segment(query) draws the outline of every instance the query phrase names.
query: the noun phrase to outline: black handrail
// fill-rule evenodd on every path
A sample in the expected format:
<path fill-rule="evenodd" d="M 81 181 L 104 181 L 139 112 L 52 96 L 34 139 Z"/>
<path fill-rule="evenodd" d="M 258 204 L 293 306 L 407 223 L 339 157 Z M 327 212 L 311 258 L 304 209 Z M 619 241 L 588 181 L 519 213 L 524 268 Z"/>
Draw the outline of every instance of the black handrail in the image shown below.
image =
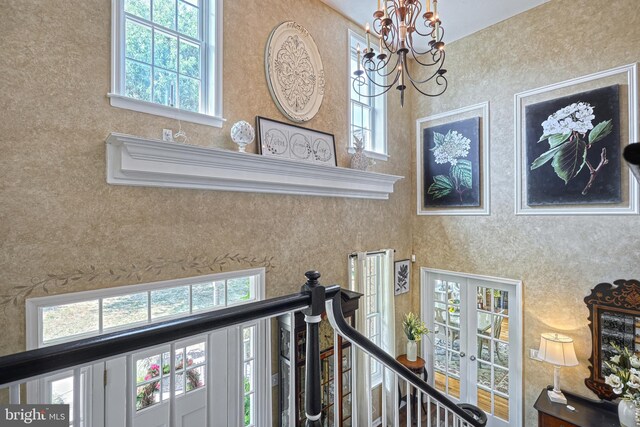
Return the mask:
<path fill-rule="evenodd" d="M 312 300 L 311 293 L 300 293 L 189 316 L 88 338 L 0 357 L 0 385 L 26 380 L 41 375 L 97 361 L 149 347 L 166 343 L 219 329 L 308 307 Z M 340 286 L 333 286 L 326 289 L 327 298 L 340 293 Z"/>
<path fill-rule="evenodd" d="M 423 393 L 433 397 L 446 408 L 474 427 L 482 427 L 486 424 L 487 418 L 485 413 L 481 409 L 469 404 L 462 404 L 462 408 L 424 381 L 390 355 L 349 325 L 343 315 L 341 305 L 341 299 L 339 295 L 331 297 L 327 296 L 327 301 L 331 300 L 332 311 L 327 310 L 327 314 L 332 325 L 335 330 L 349 341 L 373 356 L 386 367 L 408 380 Z"/>

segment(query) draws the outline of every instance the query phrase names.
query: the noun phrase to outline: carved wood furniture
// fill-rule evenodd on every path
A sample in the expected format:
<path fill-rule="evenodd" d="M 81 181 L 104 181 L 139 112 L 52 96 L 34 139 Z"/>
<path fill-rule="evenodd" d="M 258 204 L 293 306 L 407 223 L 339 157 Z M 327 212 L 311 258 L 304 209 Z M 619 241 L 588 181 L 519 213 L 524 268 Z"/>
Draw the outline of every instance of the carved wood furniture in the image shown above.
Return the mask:
<path fill-rule="evenodd" d="M 558 404 L 550 401 L 547 394 L 547 390 L 543 389 L 533 407 L 538 411 L 538 427 L 619 427 L 619 423 L 615 404 L 608 402 L 600 402 L 591 400 L 569 393 L 565 391 L 564 394 L 567 399 L 568 405 L 572 406 L 575 410 L 568 409 L 566 405 Z"/>
<path fill-rule="evenodd" d="M 622 348 L 626 347 L 635 352 L 640 352 L 640 283 L 636 280 L 616 280 L 614 284 L 604 283 L 598 284 L 584 300 L 589 309 L 589 319 L 592 336 L 592 354 L 589 360 L 591 364 L 590 368 L 591 374 L 585 381 L 586 386 L 602 399 L 612 400 L 617 397 L 609 386 L 604 383 L 604 378 L 608 373 L 608 369 L 603 363 L 615 354 L 612 344 Z"/>

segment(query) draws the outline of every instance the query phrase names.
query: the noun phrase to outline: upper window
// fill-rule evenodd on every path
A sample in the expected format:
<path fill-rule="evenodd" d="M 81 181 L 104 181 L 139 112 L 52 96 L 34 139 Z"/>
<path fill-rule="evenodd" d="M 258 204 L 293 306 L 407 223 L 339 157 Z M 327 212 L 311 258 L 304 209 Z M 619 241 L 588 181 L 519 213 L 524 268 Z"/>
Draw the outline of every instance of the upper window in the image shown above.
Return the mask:
<path fill-rule="evenodd" d="M 216 310 L 230 306 L 260 300 L 258 288 L 262 275 L 262 270 L 248 270 L 240 272 L 225 273 L 197 278 L 137 285 L 49 297 L 28 299 L 29 306 L 37 315 L 38 335 L 38 343 L 31 343 L 31 347 L 41 347 L 137 326 L 189 315 L 193 313 Z"/>
<path fill-rule="evenodd" d="M 367 46 L 366 40 L 360 36 L 350 31 L 350 37 L 349 62 L 350 66 L 349 79 L 350 100 L 349 107 L 350 152 L 354 152 L 355 137 L 364 141 L 365 150 L 370 157 L 380 160 L 384 160 L 388 158 L 386 138 L 386 95 L 372 96 L 379 93 L 384 89 L 375 85 L 383 83 L 382 77 L 376 75 L 377 80 L 372 82 L 364 76 L 365 84 L 360 86 L 358 82 L 355 82 L 356 77 L 354 73 L 358 68 L 358 56 L 357 51 L 360 46 L 361 53 Z M 372 39 L 372 47 L 376 48 L 375 44 Z"/>
<path fill-rule="evenodd" d="M 221 29 L 220 22 L 222 0 L 113 0 L 113 55 L 111 104 L 115 106 L 203 124 L 221 126 Z"/>

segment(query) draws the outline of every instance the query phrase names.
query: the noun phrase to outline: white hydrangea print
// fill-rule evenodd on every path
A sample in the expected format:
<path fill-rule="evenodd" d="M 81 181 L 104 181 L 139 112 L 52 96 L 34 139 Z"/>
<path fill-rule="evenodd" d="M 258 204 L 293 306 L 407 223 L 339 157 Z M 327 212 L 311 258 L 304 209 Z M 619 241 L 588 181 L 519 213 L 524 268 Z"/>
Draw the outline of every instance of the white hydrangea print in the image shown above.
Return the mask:
<path fill-rule="evenodd" d="M 434 153 L 436 164 L 442 164 L 449 163 L 453 166 L 455 166 L 459 158 L 464 158 L 469 154 L 471 140 L 456 131 L 449 131 L 445 136 L 434 131 L 434 137 L 435 147 L 430 150 Z"/>
<path fill-rule="evenodd" d="M 593 107 L 588 103 L 581 102 L 574 103 L 559 110 L 550 116 L 542 124 L 545 135 L 568 134 L 568 133 L 577 132 L 581 134 L 585 134 L 593 128 L 592 120 L 594 120 Z"/>

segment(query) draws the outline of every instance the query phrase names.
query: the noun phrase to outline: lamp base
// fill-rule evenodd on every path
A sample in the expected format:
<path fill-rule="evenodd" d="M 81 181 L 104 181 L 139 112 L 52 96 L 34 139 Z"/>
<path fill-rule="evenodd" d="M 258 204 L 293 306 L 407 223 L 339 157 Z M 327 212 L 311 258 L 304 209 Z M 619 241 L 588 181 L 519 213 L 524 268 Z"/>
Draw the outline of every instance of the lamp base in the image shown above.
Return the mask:
<path fill-rule="evenodd" d="M 547 392 L 549 400 L 555 403 L 560 403 L 565 405 L 567 404 L 567 400 L 563 393 L 560 391 L 548 390 Z"/>

